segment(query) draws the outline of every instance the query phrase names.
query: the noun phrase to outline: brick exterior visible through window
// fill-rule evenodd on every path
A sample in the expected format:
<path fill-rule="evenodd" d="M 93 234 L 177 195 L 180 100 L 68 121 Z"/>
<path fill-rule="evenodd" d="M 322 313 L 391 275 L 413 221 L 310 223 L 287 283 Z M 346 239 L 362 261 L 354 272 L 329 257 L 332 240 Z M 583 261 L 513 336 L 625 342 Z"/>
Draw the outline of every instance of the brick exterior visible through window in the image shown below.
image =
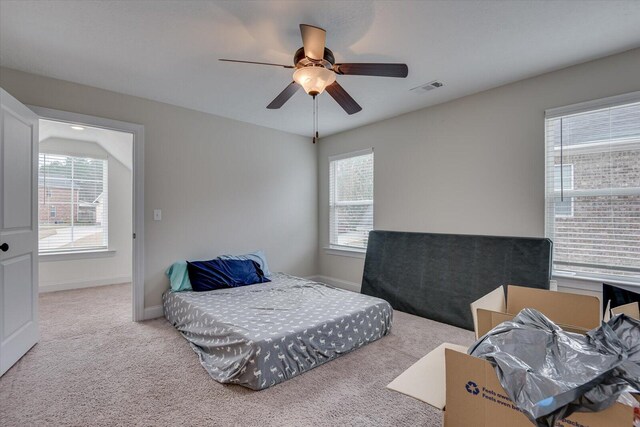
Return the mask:
<path fill-rule="evenodd" d="M 547 159 L 546 234 L 554 241 L 554 272 L 580 276 L 640 283 L 640 101 L 622 105 L 550 118 L 546 120 Z M 562 164 L 562 184 L 559 176 Z"/>
<path fill-rule="evenodd" d="M 41 253 L 64 252 L 80 250 L 104 249 L 108 247 L 108 221 L 107 160 L 41 153 L 39 161 L 38 192 L 39 227 L 39 249 Z"/>

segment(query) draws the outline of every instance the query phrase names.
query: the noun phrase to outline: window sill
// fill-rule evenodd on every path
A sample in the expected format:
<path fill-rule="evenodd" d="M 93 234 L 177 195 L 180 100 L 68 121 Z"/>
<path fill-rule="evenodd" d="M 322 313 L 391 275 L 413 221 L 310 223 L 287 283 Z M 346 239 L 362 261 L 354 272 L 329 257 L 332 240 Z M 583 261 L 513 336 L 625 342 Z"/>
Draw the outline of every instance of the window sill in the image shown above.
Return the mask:
<path fill-rule="evenodd" d="M 112 257 L 116 254 L 116 250 L 103 250 L 78 251 L 60 252 L 39 254 L 39 261 L 42 262 L 65 261 L 82 259 L 101 258 Z"/>
<path fill-rule="evenodd" d="M 366 250 L 362 249 L 353 248 L 349 248 L 339 247 L 341 248 L 333 247 L 325 247 L 324 249 L 325 253 L 329 255 L 333 255 L 349 257 L 355 258 L 364 259 L 366 255 Z"/>
<path fill-rule="evenodd" d="M 552 275 L 552 280 L 557 280 L 557 287 L 562 287 L 595 292 L 602 292 L 602 283 L 606 283 L 638 292 L 640 286 L 640 282 L 611 279 L 598 278 L 581 276 L 576 276 L 568 274 L 559 274 L 557 273 Z"/>

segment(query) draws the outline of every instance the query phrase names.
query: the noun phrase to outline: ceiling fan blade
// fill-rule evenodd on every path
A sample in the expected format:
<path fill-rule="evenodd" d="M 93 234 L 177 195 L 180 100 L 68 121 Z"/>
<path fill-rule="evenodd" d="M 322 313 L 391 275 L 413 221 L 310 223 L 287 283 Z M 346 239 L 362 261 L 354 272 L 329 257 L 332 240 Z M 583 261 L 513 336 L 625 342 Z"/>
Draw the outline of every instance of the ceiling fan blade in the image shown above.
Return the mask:
<path fill-rule="evenodd" d="M 262 62 L 246 61 L 242 60 L 224 59 L 219 59 L 219 61 L 228 62 L 240 63 L 253 64 L 264 65 L 275 66 L 292 69 L 296 67 L 289 65 L 288 65 L 269 63 Z"/>
<path fill-rule="evenodd" d="M 362 108 L 344 89 L 337 81 L 329 85 L 325 89 L 348 114 L 351 115 L 358 112 L 362 110 Z"/>
<path fill-rule="evenodd" d="M 405 78 L 408 74 L 408 67 L 406 64 L 392 63 L 345 63 L 343 64 L 335 64 L 333 68 L 337 74 L 348 75 L 362 75 L 371 76 L 394 77 Z"/>
<path fill-rule="evenodd" d="M 305 24 L 300 24 L 300 28 L 303 44 L 305 55 L 307 57 L 316 60 L 320 60 L 324 58 L 324 54 L 326 39 L 326 31 L 321 28 Z"/>
<path fill-rule="evenodd" d="M 267 107 L 267 109 L 279 109 L 298 91 L 301 86 L 294 81 L 289 84 Z"/>

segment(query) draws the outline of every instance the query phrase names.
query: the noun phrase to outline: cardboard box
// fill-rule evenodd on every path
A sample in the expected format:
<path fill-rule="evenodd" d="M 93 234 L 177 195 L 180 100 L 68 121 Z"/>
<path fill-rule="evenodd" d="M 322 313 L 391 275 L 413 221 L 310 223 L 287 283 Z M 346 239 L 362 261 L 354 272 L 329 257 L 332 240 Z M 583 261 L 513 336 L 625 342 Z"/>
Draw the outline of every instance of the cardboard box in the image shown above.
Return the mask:
<path fill-rule="evenodd" d="M 493 366 L 486 360 L 467 355 L 464 347 L 446 343 L 433 350 L 386 387 L 414 397 L 444 411 L 444 427 L 490 426 L 529 427 L 533 425 L 527 417 L 519 411 L 502 387 Z M 564 329 L 572 332 L 583 333 L 600 325 L 600 301 L 596 297 L 508 285 L 506 296 L 502 286 L 471 304 L 476 334 L 480 337 L 499 324 L 512 318 L 524 308 L 534 308 L 544 314 Z M 618 403 L 605 410 L 595 413 L 576 413 L 557 423 L 555 427 L 596 427 L 633 426 L 634 408 Z M 637 303 L 615 308 L 627 313 L 640 309 Z"/>
<path fill-rule="evenodd" d="M 451 349 L 445 349 L 446 379 L 446 409 L 444 415 L 444 427 L 484 426 L 489 427 L 532 427 L 532 423 L 515 405 L 507 396 L 499 381 L 493 366 L 485 360 Z M 632 427 L 634 418 L 634 408 L 617 403 L 603 411 L 594 413 L 574 413 L 569 417 L 556 423 L 556 427 L 571 427 L 575 426 L 592 427 Z"/>
<path fill-rule="evenodd" d="M 598 297 L 508 285 L 506 297 L 502 287 L 500 287 L 471 304 L 471 308 L 474 320 L 476 338 L 481 337 L 500 323 L 513 319 L 523 308 L 532 308 L 538 310 L 565 330 L 572 332 L 583 333 L 600 326 L 600 302 Z"/>

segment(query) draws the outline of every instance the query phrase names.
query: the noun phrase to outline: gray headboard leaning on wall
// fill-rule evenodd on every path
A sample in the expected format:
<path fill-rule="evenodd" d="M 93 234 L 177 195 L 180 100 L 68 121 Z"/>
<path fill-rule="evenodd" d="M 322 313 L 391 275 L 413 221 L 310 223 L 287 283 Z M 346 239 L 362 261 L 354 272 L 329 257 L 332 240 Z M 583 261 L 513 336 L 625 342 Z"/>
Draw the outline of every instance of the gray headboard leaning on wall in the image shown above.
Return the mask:
<path fill-rule="evenodd" d="M 473 330 L 473 322 L 469 304 L 499 286 L 516 285 L 548 289 L 551 273 L 552 242 L 545 238 L 531 238 L 378 231 L 372 231 L 369 235 L 361 293 L 387 300 L 395 309 L 467 329 Z"/>

